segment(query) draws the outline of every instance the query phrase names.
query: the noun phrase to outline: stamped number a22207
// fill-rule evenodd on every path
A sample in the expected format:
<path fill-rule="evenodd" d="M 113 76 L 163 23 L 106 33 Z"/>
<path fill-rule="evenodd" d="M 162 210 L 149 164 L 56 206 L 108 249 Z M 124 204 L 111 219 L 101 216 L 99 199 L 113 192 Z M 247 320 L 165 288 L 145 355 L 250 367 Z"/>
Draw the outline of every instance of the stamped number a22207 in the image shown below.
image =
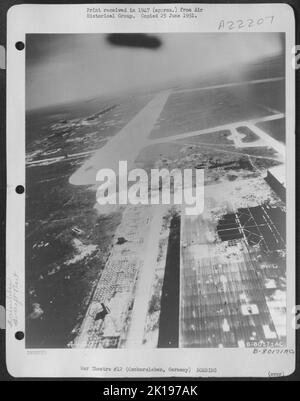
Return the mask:
<path fill-rule="evenodd" d="M 270 17 L 265 17 L 256 19 L 248 18 L 249 19 L 228 20 L 221 20 L 218 27 L 218 30 L 231 30 L 229 31 L 236 30 L 249 29 L 257 27 L 268 24 L 273 24 L 275 16 L 268 16 Z"/>

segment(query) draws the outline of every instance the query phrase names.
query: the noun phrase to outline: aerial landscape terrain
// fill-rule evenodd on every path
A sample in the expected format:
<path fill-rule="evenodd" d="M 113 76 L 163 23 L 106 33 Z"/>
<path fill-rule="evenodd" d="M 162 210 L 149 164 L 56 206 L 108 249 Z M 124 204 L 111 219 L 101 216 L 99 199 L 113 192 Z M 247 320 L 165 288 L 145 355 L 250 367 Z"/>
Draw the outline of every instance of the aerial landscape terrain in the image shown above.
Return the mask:
<path fill-rule="evenodd" d="M 286 346 L 286 302 L 285 115 L 285 67 L 281 57 L 266 58 L 239 68 L 239 77 L 220 75 L 135 93 L 96 97 L 86 100 L 28 110 L 26 118 L 26 348 L 236 348 L 251 348 L 261 344 L 276 347 Z M 188 216 L 180 205 L 99 205 L 96 201 L 96 173 L 103 167 L 115 168 L 118 160 L 127 160 L 129 166 L 146 169 L 205 169 L 204 210 L 200 216 Z"/>

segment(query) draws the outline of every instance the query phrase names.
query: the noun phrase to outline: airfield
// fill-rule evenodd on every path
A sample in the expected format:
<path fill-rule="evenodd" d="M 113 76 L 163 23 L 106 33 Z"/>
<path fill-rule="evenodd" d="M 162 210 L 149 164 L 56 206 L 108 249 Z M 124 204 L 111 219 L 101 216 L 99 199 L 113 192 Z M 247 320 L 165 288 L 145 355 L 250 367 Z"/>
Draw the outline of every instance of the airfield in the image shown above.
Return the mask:
<path fill-rule="evenodd" d="M 145 168 L 205 168 L 205 212 L 197 217 L 186 216 L 180 207 L 152 206 L 140 206 L 104 207 L 92 204 L 93 216 L 119 216 L 119 220 L 107 245 L 106 254 L 85 302 L 85 306 L 68 342 L 68 347 L 89 348 L 195 347 L 200 348 L 251 347 L 261 343 L 283 347 L 286 340 L 285 205 L 276 191 L 265 179 L 269 169 L 276 167 L 285 168 L 285 106 L 284 97 L 285 79 L 281 76 L 270 76 L 216 84 L 164 89 L 151 94 L 135 96 L 129 116 L 123 109 L 129 107 L 124 98 L 118 100 L 87 116 L 65 119 L 52 127 L 53 132 L 63 132 L 65 136 L 58 144 L 50 144 L 48 153 L 41 157 L 40 153 L 32 152 L 26 163 L 29 171 L 40 167 L 49 169 L 64 163 L 72 163 L 71 173 L 66 177 L 70 191 L 89 191 L 94 194 L 96 172 L 103 167 L 117 170 L 118 160 L 128 160 L 128 169 L 137 166 Z M 81 232 L 79 220 L 79 240 L 86 251 L 80 260 L 87 264 L 101 245 L 91 233 L 85 238 L 86 228 Z M 81 129 L 90 130 L 91 139 L 88 148 L 79 144 Z M 105 126 L 111 131 L 110 135 L 98 141 L 96 132 Z M 71 251 L 68 256 L 72 263 L 63 262 L 66 270 L 75 261 Z M 101 319 L 95 319 L 104 308 L 109 312 Z M 140 96 L 142 105 L 137 106 Z M 279 133 L 278 126 L 284 127 Z"/>

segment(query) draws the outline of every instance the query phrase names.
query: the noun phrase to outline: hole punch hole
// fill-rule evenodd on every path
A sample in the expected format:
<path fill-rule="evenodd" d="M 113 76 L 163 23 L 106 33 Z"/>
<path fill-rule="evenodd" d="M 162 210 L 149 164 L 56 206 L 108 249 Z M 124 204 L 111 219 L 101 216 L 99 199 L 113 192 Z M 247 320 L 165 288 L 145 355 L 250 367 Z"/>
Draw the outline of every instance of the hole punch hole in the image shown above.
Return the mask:
<path fill-rule="evenodd" d="M 20 185 L 18 185 L 15 190 L 16 190 L 16 193 L 21 194 L 22 194 L 26 191 L 25 190 L 24 186 Z"/>
<path fill-rule="evenodd" d="M 19 331 L 15 333 L 15 338 L 20 341 L 24 339 L 25 336 L 24 333 L 25 332 Z"/>
<path fill-rule="evenodd" d="M 20 41 L 19 41 L 15 43 L 15 46 L 17 50 L 22 51 L 25 47 L 25 46 L 24 42 Z"/>

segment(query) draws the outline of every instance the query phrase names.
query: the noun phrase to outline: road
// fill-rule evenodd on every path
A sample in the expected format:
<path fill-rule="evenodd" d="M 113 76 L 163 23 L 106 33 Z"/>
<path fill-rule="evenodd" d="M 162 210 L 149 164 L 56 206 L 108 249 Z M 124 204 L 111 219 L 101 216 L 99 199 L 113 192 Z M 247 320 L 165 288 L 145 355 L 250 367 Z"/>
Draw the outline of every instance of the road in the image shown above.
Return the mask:
<path fill-rule="evenodd" d="M 182 89 L 176 90 L 172 93 L 183 93 L 199 91 L 203 91 L 219 89 L 243 86 L 260 84 L 265 83 L 269 83 L 282 81 L 286 78 L 284 77 L 279 77 L 275 78 L 272 78 L 259 80 L 255 80 L 239 82 L 233 82 L 225 84 L 216 85 L 203 87 L 187 89 Z"/>
<path fill-rule="evenodd" d="M 160 232 L 162 224 L 162 220 L 165 210 L 166 210 L 164 206 L 153 206 L 153 218 L 151 222 L 151 228 L 149 233 L 147 247 L 144 256 L 144 262 L 139 275 L 138 282 L 134 298 L 135 299 L 131 317 L 131 323 L 127 338 L 126 348 L 140 348 L 142 345 L 144 335 L 145 323 L 149 305 L 149 299 L 157 261 L 159 246 Z"/>
<path fill-rule="evenodd" d="M 237 139 L 242 136 L 236 131 L 239 126 L 248 127 L 252 131 L 268 146 L 272 148 L 276 151 L 282 156 L 285 157 L 285 145 L 276 140 L 262 130 L 258 128 L 255 124 L 262 122 L 271 121 L 284 118 L 284 114 L 278 112 L 278 114 L 265 117 L 258 119 L 247 121 L 241 121 L 236 123 L 223 125 L 211 128 L 189 132 L 157 139 L 151 141 L 151 144 L 167 143 L 168 142 L 185 139 L 222 131 L 224 130 L 228 130 L 232 132 L 232 139 Z M 244 143 L 239 140 L 234 142 L 237 147 L 245 147 L 262 146 L 261 142 L 258 144 Z"/>

